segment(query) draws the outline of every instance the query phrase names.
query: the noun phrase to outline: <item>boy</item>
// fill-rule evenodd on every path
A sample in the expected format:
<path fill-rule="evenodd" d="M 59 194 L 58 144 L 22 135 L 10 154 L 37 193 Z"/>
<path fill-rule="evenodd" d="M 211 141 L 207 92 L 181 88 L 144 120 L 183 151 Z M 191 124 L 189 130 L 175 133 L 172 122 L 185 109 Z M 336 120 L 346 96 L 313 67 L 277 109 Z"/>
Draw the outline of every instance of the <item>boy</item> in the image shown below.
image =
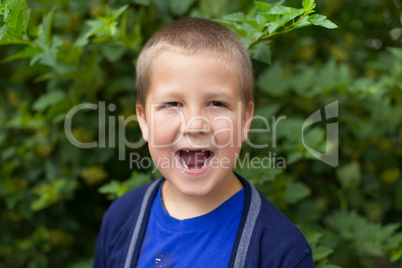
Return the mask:
<path fill-rule="evenodd" d="M 254 108 L 252 97 L 253 78 L 250 59 L 244 47 L 236 36 L 220 24 L 202 19 L 186 18 L 174 22 L 156 32 L 143 49 L 139 57 L 137 67 L 137 114 L 143 137 L 148 143 L 150 153 L 163 177 L 128 193 L 115 201 L 105 214 L 97 244 L 94 267 L 309 267 L 314 267 L 310 247 L 299 230 L 247 181 L 232 171 L 241 148 L 241 143 L 246 139 Z"/>

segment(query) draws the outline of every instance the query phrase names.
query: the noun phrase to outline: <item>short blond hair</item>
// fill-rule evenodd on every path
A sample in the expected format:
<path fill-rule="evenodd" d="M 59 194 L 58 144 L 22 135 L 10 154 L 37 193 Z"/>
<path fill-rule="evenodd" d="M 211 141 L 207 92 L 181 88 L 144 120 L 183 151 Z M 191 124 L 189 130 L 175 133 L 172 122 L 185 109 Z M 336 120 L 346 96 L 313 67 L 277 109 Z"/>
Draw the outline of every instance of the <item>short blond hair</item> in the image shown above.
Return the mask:
<path fill-rule="evenodd" d="M 243 99 L 246 106 L 253 100 L 252 90 L 253 86 L 253 77 L 251 61 L 246 49 L 237 36 L 225 27 L 216 22 L 205 19 L 197 18 L 182 18 L 171 23 L 156 32 L 144 46 L 138 58 L 136 71 L 137 104 L 144 108 L 146 104 L 146 97 L 149 89 L 151 73 L 158 55 L 165 51 L 181 53 L 186 55 L 197 54 L 204 54 L 213 56 L 224 63 L 227 70 L 232 71 L 238 75 L 242 90 Z"/>

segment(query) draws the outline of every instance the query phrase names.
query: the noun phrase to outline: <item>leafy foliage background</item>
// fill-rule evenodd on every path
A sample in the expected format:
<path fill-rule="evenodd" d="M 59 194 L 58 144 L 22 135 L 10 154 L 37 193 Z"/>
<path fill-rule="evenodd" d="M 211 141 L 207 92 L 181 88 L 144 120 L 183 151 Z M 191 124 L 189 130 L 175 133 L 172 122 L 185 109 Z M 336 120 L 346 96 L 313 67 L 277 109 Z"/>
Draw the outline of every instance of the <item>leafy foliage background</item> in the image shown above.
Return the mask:
<path fill-rule="evenodd" d="M 154 31 L 172 20 L 185 16 L 197 16 L 215 19 L 233 29 L 248 46 L 254 61 L 256 113 L 270 120 L 272 116 L 287 116 L 277 127 L 277 147 L 272 147 L 272 132 L 252 133 L 250 139 L 260 144 L 269 143 L 271 147 L 257 150 L 245 145 L 243 152 L 255 157 L 263 157 L 273 153 L 286 159 L 286 169 L 273 168 L 268 169 L 238 168 L 238 172 L 248 178 L 303 231 L 312 246 L 317 267 L 402 267 L 402 212 L 401 146 L 402 142 L 402 52 L 401 1 L 361 0 L 322 0 L 317 2 L 316 10 L 331 19 L 339 28 L 335 29 L 308 27 L 290 32 L 301 15 L 293 12 L 308 9 L 315 1 L 287 1 L 273 7 L 245 0 L 120 0 L 100 1 L 0 0 L 0 267 L 90 267 L 95 243 L 102 215 L 113 199 L 159 175 L 151 170 L 130 168 L 129 158 L 130 152 L 148 156 L 146 146 L 136 150 L 126 149 L 126 161 L 120 161 L 116 148 L 79 149 L 69 142 L 64 131 L 64 121 L 69 110 L 80 103 L 115 104 L 117 109 L 105 111 L 117 121 L 113 126 L 107 120 L 105 128 L 118 130 L 119 116 L 124 119 L 135 113 L 135 62 L 141 47 Z M 301 141 L 302 123 L 309 115 L 333 101 L 339 101 L 339 166 L 333 168 L 315 159 L 304 148 Z M 74 117 L 72 135 L 81 142 L 98 141 L 99 122 L 97 111 L 86 111 Z M 317 124 L 307 132 L 305 138 L 310 147 L 325 151 L 325 124 Z M 141 138 L 138 124 L 130 122 L 124 135 L 134 142 Z M 315 24 L 330 28 L 335 27 L 319 15 L 311 15 Z M 252 128 L 262 128 L 261 121 L 256 120 Z"/>

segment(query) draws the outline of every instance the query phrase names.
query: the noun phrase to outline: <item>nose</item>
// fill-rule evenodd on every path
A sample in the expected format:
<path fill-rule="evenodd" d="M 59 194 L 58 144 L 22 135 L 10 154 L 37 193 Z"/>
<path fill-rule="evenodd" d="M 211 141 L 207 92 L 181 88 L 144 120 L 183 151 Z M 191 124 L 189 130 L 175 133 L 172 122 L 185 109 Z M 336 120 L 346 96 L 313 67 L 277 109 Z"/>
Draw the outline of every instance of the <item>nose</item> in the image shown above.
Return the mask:
<path fill-rule="evenodd" d="M 193 135 L 200 134 L 205 134 L 211 132 L 211 123 L 209 119 L 205 116 L 201 115 L 201 113 L 197 112 L 193 112 L 188 114 L 186 117 L 186 120 L 184 128 L 184 133 L 187 134 Z"/>

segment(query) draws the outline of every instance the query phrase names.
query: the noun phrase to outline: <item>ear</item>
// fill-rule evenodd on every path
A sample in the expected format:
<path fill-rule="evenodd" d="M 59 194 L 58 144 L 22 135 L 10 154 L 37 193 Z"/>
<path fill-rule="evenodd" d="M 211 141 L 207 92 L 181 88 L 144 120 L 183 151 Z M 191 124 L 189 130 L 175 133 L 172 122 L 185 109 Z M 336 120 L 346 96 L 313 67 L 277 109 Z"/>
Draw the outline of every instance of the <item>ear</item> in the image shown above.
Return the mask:
<path fill-rule="evenodd" d="M 249 130 L 251 126 L 252 119 L 254 111 L 254 104 L 251 100 L 248 105 L 245 106 L 245 111 L 243 116 L 243 120 L 242 124 L 243 130 L 242 142 L 244 142 L 248 137 Z"/>
<path fill-rule="evenodd" d="M 139 104 L 137 104 L 136 107 L 136 113 L 141 131 L 143 136 L 144 140 L 148 142 L 149 132 L 149 130 L 145 115 L 145 107 Z"/>

